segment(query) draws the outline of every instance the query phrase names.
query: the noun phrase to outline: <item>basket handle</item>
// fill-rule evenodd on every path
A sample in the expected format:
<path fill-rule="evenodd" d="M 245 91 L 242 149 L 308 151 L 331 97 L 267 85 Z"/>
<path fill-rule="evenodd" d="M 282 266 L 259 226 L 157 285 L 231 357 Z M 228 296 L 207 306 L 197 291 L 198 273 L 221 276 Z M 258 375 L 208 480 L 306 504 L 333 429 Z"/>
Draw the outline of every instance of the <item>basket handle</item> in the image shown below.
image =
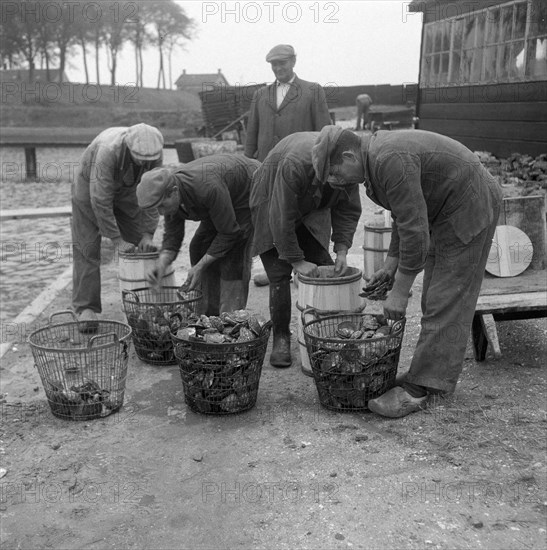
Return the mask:
<path fill-rule="evenodd" d="M 395 335 L 403 330 L 406 321 L 407 320 L 403 319 L 402 320 L 398 320 L 393 322 L 392 320 L 388 320 L 388 324 L 390 325 L 391 329 L 390 336 Z"/>
<path fill-rule="evenodd" d="M 364 311 L 367 306 L 365 303 L 358 308 L 349 312 L 346 310 L 338 311 L 340 310 L 320 310 L 308 305 L 303 309 L 301 313 L 302 325 L 304 326 L 306 323 L 305 316 L 308 314 L 313 314 L 316 320 L 320 320 L 322 316 L 330 316 L 347 313 L 360 314 Z"/>
<path fill-rule="evenodd" d="M 136 303 L 139 303 L 139 299 L 136 293 L 130 290 L 124 289 L 122 291 L 122 298 L 124 299 L 127 297 L 125 296 L 130 296 L 133 298 Z"/>
<path fill-rule="evenodd" d="M 68 314 L 71 315 L 74 321 L 79 322 L 79 321 L 74 311 L 70 310 L 63 310 L 52 313 L 49 317 L 49 324 L 51 325 L 54 317 L 60 315 L 64 314 Z"/>
<path fill-rule="evenodd" d="M 260 337 L 264 334 L 266 330 L 270 330 L 273 325 L 273 322 L 270 320 L 268 320 L 262 327 L 258 336 Z"/>
<path fill-rule="evenodd" d="M 306 306 L 301 312 L 301 316 L 302 326 L 303 326 L 307 323 L 306 319 L 306 315 L 313 315 L 315 318 L 315 320 L 320 320 L 320 318 L 318 310 L 312 306 L 306 305 Z"/>
<path fill-rule="evenodd" d="M 96 335 L 90 338 L 87 348 L 88 350 L 92 349 L 93 346 L 98 339 L 109 337 L 114 337 L 114 341 L 115 343 L 119 343 L 119 339 L 117 334 L 114 332 L 110 332 L 108 333 L 107 333 Z"/>

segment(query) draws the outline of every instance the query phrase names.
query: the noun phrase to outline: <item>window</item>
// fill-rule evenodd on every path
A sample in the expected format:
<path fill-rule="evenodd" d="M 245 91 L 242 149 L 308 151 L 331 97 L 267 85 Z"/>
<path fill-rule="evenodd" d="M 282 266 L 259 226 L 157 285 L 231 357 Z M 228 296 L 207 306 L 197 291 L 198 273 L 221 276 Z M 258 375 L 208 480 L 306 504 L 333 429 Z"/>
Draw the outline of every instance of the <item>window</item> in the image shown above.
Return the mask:
<path fill-rule="evenodd" d="M 425 24 L 423 43 L 421 85 L 426 86 L 473 84 L 530 80 L 547 80 L 547 2 L 543 0 L 517 0 L 441 21 Z"/>

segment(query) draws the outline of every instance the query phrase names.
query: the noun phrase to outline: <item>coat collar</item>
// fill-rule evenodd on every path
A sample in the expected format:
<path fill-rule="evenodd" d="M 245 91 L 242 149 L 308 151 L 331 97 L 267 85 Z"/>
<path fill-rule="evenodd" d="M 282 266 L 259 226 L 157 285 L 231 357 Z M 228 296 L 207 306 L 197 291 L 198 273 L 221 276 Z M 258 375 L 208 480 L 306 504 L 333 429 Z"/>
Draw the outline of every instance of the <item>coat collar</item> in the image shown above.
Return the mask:
<path fill-rule="evenodd" d="M 279 109 L 277 107 L 277 89 L 278 85 L 277 78 L 268 88 L 268 103 L 270 107 L 274 112 L 278 112 L 285 108 L 290 102 L 296 100 L 301 94 L 301 82 L 297 75 L 295 74 L 285 97 Z"/>

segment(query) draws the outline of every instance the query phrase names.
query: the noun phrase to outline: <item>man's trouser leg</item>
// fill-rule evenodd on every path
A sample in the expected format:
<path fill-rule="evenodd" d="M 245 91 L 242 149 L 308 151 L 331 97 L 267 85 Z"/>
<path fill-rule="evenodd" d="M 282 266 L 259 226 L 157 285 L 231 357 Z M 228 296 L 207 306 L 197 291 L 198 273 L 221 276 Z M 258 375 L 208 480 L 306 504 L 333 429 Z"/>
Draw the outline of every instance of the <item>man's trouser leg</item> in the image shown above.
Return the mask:
<path fill-rule="evenodd" d="M 291 264 L 279 258 L 277 251 L 274 247 L 260 256 L 270 281 L 270 297 L 269 306 L 273 329 L 273 343 L 270 363 L 277 367 L 289 367 L 292 362 L 290 347 L 291 294 L 290 281 L 292 270 Z M 299 246 L 303 250 L 306 261 L 312 262 L 318 265 L 330 265 L 334 263 L 329 254 L 311 234 L 303 224 L 296 229 Z"/>
<path fill-rule="evenodd" d="M 247 304 L 252 263 L 252 234 L 247 239 L 236 245 L 232 251 L 224 258 L 220 259 L 220 312 L 245 309 Z"/>
<path fill-rule="evenodd" d="M 213 315 L 219 315 L 220 311 L 220 266 L 219 262 L 215 262 L 203 271 L 200 289 L 202 293 L 202 300 L 197 312 L 198 314 Z M 206 253 L 216 234 L 213 224 L 202 221 L 195 232 L 189 246 L 189 250 L 190 262 L 192 267 L 196 265 Z"/>
<path fill-rule="evenodd" d="M 496 224 L 495 222 L 465 245 L 453 238 L 447 240 L 444 235 L 433 234 L 429 253 L 425 268 L 423 286 L 421 332 L 406 380 L 411 383 L 444 393 L 453 393 L 461 371 L 471 325 Z"/>
<path fill-rule="evenodd" d="M 90 205 L 72 201 L 72 219 L 71 223 L 73 258 L 73 281 L 72 302 L 74 311 L 78 314 L 88 308 L 96 313 L 102 312 L 101 301 L 101 279 L 100 270 L 101 248 L 101 236 L 95 220 L 95 216 Z"/>

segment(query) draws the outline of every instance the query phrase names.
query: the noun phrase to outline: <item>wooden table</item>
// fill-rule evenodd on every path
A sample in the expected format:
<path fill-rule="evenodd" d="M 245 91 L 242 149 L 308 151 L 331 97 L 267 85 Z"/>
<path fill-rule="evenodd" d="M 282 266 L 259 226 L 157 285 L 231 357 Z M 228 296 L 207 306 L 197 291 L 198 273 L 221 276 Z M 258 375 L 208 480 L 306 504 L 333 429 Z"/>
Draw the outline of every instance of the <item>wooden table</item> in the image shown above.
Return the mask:
<path fill-rule="evenodd" d="M 495 321 L 503 321 L 547 317 L 547 270 L 528 270 L 516 277 L 500 278 L 485 274 L 472 325 L 472 334 L 475 360 L 481 361 L 485 359 L 487 348 L 490 343 L 495 357 L 499 358 L 501 354 Z"/>

